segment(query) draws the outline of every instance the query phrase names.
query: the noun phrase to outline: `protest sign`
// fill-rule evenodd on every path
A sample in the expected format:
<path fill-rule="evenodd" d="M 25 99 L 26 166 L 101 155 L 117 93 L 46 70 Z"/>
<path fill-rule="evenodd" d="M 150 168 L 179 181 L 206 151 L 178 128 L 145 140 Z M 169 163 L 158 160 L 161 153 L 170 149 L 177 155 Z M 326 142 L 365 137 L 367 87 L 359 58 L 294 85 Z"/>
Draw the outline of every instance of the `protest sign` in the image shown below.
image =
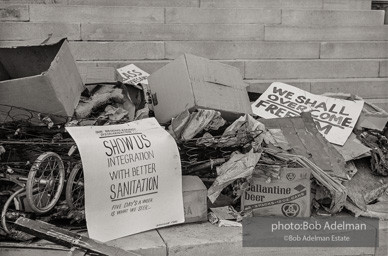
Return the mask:
<path fill-rule="evenodd" d="M 330 142 L 342 146 L 346 141 L 353 129 L 357 121 L 363 107 L 364 101 L 359 100 L 353 101 L 327 97 L 320 95 L 315 95 L 287 84 L 276 82 L 271 84 L 269 88 L 252 104 L 252 108 L 253 112 L 261 117 L 269 119 L 273 118 L 299 116 L 301 112 L 305 112 L 309 111 L 314 119 L 317 128 L 322 135 Z"/>
<path fill-rule="evenodd" d="M 148 230 L 184 222 L 184 215 L 181 168 L 179 153 L 175 141 L 158 123 L 155 118 L 150 118 L 125 124 L 106 126 L 80 127 L 67 127 L 68 131 L 77 144 L 81 155 L 85 179 L 85 211 L 89 237 L 103 242 Z"/>
<path fill-rule="evenodd" d="M 148 80 L 146 79 L 150 76 L 149 75 L 148 73 L 142 70 L 135 65 L 131 64 L 118 69 L 117 70 L 118 72 L 123 79 L 124 84 L 125 83 L 133 84 L 135 85 L 141 83 L 148 84 Z"/>

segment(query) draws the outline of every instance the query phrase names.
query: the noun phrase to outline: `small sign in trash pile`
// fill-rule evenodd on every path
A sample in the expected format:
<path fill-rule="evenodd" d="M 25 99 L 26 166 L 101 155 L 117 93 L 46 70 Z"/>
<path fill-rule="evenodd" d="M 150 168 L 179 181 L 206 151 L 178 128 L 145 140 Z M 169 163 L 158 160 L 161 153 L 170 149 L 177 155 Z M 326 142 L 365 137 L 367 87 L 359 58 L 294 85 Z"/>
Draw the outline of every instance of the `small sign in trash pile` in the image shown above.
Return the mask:
<path fill-rule="evenodd" d="M 208 221 L 217 226 L 240 226 L 243 219 L 256 216 L 309 217 L 313 215 L 329 216 L 345 211 L 354 215 L 388 220 L 388 146 L 387 113 L 357 96 L 344 94 L 316 95 L 287 84 L 274 81 L 262 95 L 249 95 L 256 101 L 250 102 L 244 81 L 236 68 L 185 53 L 151 75 L 132 64 L 116 70 L 122 81 L 83 84 L 66 39 L 50 39 L 41 44 L 29 44 L 19 47 L 0 48 L 0 188 L 1 220 L 0 235 L 3 240 L 29 240 L 36 236 L 70 247 L 75 246 L 77 242 L 61 241 L 75 234 L 69 230 L 88 231 L 88 237 L 78 236 L 87 241 L 97 240 L 104 242 L 148 230 L 184 223 Z M 85 250 L 94 251 L 89 247 L 81 247 Z"/>

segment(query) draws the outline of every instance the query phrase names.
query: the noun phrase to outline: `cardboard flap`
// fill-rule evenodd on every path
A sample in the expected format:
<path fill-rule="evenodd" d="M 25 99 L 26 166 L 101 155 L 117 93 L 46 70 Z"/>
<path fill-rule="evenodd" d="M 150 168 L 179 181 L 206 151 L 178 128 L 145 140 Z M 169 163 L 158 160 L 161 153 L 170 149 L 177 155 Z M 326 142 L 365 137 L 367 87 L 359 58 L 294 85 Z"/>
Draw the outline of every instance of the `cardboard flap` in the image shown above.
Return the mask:
<path fill-rule="evenodd" d="M 182 182 L 183 192 L 191 191 L 206 190 L 206 186 L 203 183 L 201 179 L 197 176 L 182 176 Z"/>
<path fill-rule="evenodd" d="M 235 67 L 211 61 L 207 59 L 199 57 L 189 54 L 185 54 L 186 63 L 189 71 L 189 76 L 191 81 L 195 83 L 196 81 L 201 82 L 205 82 L 212 83 L 235 88 L 245 89 L 247 85 L 243 81 L 242 75 L 240 74 L 238 69 Z"/>

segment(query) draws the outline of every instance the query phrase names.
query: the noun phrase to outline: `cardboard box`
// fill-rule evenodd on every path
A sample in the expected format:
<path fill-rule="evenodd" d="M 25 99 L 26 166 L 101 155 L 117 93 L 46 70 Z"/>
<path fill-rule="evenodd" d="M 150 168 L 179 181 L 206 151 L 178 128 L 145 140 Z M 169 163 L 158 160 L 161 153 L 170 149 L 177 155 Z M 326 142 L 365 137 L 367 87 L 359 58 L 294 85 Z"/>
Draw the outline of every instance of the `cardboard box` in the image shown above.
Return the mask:
<path fill-rule="evenodd" d="M 182 176 L 183 196 L 184 211 L 185 219 L 185 223 L 196 222 L 203 222 L 207 221 L 207 190 L 205 186 L 199 177 L 195 176 Z"/>
<path fill-rule="evenodd" d="M 241 201 L 242 205 L 242 209 L 247 210 L 253 209 L 253 216 L 275 216 L 298 217 L 309 217 L 311 214 L 311 195 L 310 182 L 311 170 L 308 168 L 285 168 L 281 170 L 280 179 L 276 180 L 272 180 L 270 183 L 266 183 L 267 177 L 253 177 L 250 186 L 244 194 Z"/>
<path fill-rule="evenodd" d="M 48 39 L 44 44 L 26 42 L 24 45 L 0 47 L 0 104 L 24 108 L 43 113 L 65 116 L 72 116 L 84 87 L 82 80 L 66 39 Z M 16 119 L 21 119 L 24 115 L 18 116 L 14 115 Z M 1 106 L 1 112 L 6 110 Z"/>
<path fill-rule="evenodd" d="M 185 54 L 150 75 L 148 81 L 153 98 L 154 110 L 156 119 L 161 123 L 165 123 L 169 121 L 185 110 L 194 110 L 198 108 L 216 110 L 221 112 L 223 118 L 234 121 L 237 117 L 246 113 L 251 114 L 252 110 L 246 89 L 246 85 L 243 81 L 242 77 L 237 68 L 192 55 Z"/>

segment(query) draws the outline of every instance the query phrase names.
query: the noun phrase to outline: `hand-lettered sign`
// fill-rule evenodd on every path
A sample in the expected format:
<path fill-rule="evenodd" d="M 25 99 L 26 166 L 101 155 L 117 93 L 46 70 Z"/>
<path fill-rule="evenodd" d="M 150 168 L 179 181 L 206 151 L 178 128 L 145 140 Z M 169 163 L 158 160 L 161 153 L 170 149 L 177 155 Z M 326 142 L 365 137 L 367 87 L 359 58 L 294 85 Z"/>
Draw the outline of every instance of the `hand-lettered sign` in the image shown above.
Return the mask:
<path fill-rule="evenodd" d="M 299 116 L 301 112 L 310 112 L 320 133 L 330 142 L 334 144 L 341 145 L 345 143 L 352 131 L 357 121 L 363 107 L 364 101 L 360 100 L 352 101 L 328 97 L 320 95 L 315 95 L 287 84 L 276 82 L 271 84 L 267 90 L 252 104 L 252 109 L 254 113 L 264 118 L 273 118 Z"/>

